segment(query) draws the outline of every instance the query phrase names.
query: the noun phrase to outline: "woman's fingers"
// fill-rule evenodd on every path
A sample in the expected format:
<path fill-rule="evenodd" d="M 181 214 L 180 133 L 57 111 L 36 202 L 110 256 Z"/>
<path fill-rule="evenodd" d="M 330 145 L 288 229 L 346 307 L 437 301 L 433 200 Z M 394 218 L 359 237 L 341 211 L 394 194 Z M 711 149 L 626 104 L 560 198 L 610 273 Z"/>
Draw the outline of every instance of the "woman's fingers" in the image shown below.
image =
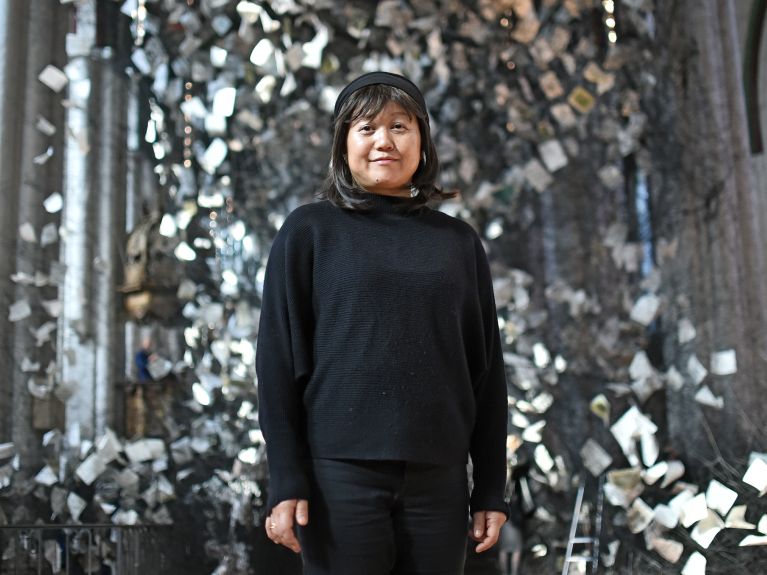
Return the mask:
<path fill-rule="evenodd" d="M 300 553 L 301 549 L 300 544 L 295 536 L 292 528 L 286 531 L 286 535 L 281 539 L 280 539 L 279 543 L 287 547 L 296 553 Z"/>
<path fill-rule="evenodd" d="M 275 534 L 274 536 L 273 530 L 272 523 L 273 525 L 273 520 L 271 515 L 270 515 L 266 517 L 265 524 L 265 528 L 267 535 L 267 537 L 271 540 L 276 542 L 275 539 Z"/>
<path fill-rule="evenodd" d="M 487 512 L 477 512 L 474 516 L 474 533 L 472 535 L 475 540 L 480 541 L 475 550 L 478 554 L 492 547 L 497 541 L 499 537 L 501 528 L 506 519 L 506 514 L 499 512 L 489 511 Z M 477 527 L 478 519 L 482 521 L 482 533 L 478 538 L 473 536 L 477 531 Z"/>
<path fill-rule="evenodd" d="M 273 508 L 272 513 L 266 518 L 266 531 L 269 538 L 276 543 L 286 546 L 296 553 L 300 552 L 301 548 L 294 531 L 294 514 L 297 521 L 303 525 L 308 521 L 308 502 L 305 500 L 287 500 L 281 502 Z"/>
<path fill-rule="evenodd" d="M 470 532 L 470 536 L 476 541 L 482 541 L 485 534 L 485 521 L 486 511 L 479 511 L 473 514 L 473 526 Z"/>
<path fill-rule="evenodd" d="M 303 499 L 299 500 L 298 501 L 295 514 L 296 520 L 302 526 L 307 524 L 309 519 L 308 510 L 308 501 Z"/>

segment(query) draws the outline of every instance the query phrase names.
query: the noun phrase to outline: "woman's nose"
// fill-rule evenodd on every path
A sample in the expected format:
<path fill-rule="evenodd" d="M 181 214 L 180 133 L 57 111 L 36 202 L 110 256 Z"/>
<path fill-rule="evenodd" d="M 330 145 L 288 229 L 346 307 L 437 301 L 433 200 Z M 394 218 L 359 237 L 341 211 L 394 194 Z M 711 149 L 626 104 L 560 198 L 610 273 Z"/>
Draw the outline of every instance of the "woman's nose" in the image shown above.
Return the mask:
<path fill-rule="evenodd" d="M 393 141 L 390 134 L 388 130 L 384 128 L 380 128 L 376 134 L 376 147 L 383 149 L 390 149 L 393 145 Z"/>

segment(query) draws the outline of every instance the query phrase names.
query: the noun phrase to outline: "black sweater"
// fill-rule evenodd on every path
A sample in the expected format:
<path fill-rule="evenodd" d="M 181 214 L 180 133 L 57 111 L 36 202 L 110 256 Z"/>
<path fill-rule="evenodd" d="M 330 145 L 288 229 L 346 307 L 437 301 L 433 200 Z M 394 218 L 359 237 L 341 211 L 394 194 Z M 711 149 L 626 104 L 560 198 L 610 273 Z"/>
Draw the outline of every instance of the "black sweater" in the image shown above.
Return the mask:
<path fill-rule="evenodd" d="M 472 456 L 474 485 L 469 509 L 508 511 L 503 498 L 506 477 L 507 387 L 491 276 L 487 257 L 478 234 L 468 223 L 429 207 L 405 215 L 396 208 L 408 199 L 370 193 L 374 206 L 370 213 L 342 209 L 325 200 L 299 206 L 286 217 L 273 242 L 266 267 L 256 355 L 260 426 L 265 439 L 270 476 L 267 510 L 285 499 L 310 499 L 306 468 L 308 457 L 387 459 L 439 463 L 467 463 L 467 453 Z"/>

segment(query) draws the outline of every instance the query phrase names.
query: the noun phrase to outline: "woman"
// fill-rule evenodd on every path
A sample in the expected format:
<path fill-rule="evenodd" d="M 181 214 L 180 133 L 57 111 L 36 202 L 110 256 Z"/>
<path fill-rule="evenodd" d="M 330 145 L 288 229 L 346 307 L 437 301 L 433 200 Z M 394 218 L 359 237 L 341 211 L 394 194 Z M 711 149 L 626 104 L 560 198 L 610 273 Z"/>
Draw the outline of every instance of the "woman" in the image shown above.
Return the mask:
<path fill-rule="evenodd" d="M 256 356 L 260 423 L 266 442 L 270 473 L 266 528 L 269 539 L 302 554 L 305 575 L 460 574 L 465 560 L 469 511 L 477 553 L 493 547 L 509 511 L 503 498 L 506 476 L 507 389 L 491 276 L 481 239 L 469 224 L 425 205 L 428 200 L 452 197 L 436 188 L 438 162 L 423 96 L 416 86 L 402 76 L 376 71 L 357 78 L 340 93 L 335 108 L 331 169 L 318 201 L 298 207 L 288 215 L 273 242 L 266 268 Z M 474 487 L 469 495 L 466 464 L 471 455 Z"/>

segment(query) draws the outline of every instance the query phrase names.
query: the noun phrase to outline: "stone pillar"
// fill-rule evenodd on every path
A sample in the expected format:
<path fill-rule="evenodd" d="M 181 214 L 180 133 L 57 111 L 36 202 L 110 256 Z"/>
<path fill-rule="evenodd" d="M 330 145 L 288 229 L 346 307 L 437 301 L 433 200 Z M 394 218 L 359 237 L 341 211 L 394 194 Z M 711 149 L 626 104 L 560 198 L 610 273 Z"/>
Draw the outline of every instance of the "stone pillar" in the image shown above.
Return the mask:
<path fill-rule="evenodd" d="M 66 116 L 66 165 L 63 189 L 65 200 L 63 219 L 66 237 L 62 244 L 61 260 L 66 266 L 66 274 L 60 289 L 63 306 L 59 326 L 59 380 L 71 396 L 67 404 L 66 416 L 71 442 L 76 443 L 81 437 L 92 437 L 95 430 L 96 399 L 94 382 L 95 374 L 95 352 L 93 324 L 94 309 L 97 304 L 93 299 L 92 287 L 94 272 L 94 256 L 97 238 L 94 227 L 96 218 L 94 195 L 97 190 L 94 172 L 100 150 L 89 126 L 97 126 L 96 118 L 100 116 L 91 77 L 93 65 L 90 60 L 96 29 L 96 0 L 89 0 L 76 5 L 77 41 L 70 42 L 69 65 L 70 79 L 68 97 L 71 103 Z"/>
<path fill-rule="evenodd" d="M 32 397 L 30 387 L 44 389 L 50 381 L 45 370 L 54 357 L 54 335 L 47 341 L 38 342 L 34 332 L 49 322 L 55 322 L 55 287 L 8 283 L 10 274 L 50 274 L 52 263 L 58 259 L 57 240 L 42 247 L 42 232 L 46 225 L 57 227 L 59 215 L 47 213 L 43 207 L 44 200 L 58 189 L 63 165 L 61 141 L 63 110 L 61 103 L 62 95 L 40 82 L 38 75 L 49 64 L 63 70 L 65 65 L 64 46 L 67 8 L 41 0 L 34 0 L 27 3 L 5 2 L 1 4 L 3 36 L 2 75 L 0 87 L 3 93 L 0 115 L 2 123 L 2 169 L 4 203 L 2 229 L 5 253 L 2 264 L 3 289 L 2 298 L 6 304 L 26 300 L 32 312 L 25 318 L 12 324 L 3 316 L 2 337 L 2 435 L 16 444 L 23 473 L 31 470 L 38 465 L 41 432 L 57 424 L 55 400 Z M 35 241 L 24 241 L 19 236 L 19 226 L 26 224 L 34 230 Z M 58 129 L 55 135 L 48 135 L 36 127 L 42 117 Z M 29 365 L 27 371 L 21 371 L 26 359 Z"/>
<path fill-rule="evenodd" d="M 108 36 L 107 45 L 100 48 L 101 60 L 95 65 L 94 90 L 98 90 L 99 109 L 101 120 L 95 130 L 94 139 L 98 142 L 99 156 L 95 172 L 93 196 L 95 213 L 94 232 L 97 238 L 94 254 L 93 317 L 95 342 L 95 375 L 93 383 L 95 390 L 95 433 L 103 433 L 107 426 L 113 426 L 115 415 L 115 393 L 117 382 L 123 378 L 122 368 L 125 345 L 123 328 L 122 299 L 117 287 L 122 278 L 122 259 L 126 238 L 125 228 L 126 212 L 126 171 L 128 155 L 126 144 L 126 113 L 128 80 L 115 64 L 120 46 L 115 46 L 118 40 L 119 20 L 110 15 L 111 21 L 107 23 Z M 99 18 L 107 18 L 103 13 Z"/>
<path fill-rule="evenodd" d="M 666 56 L 665 69 L 674 71 L 657 90 L 670 121 L 658 135 L 654 151 L 658 171 L 654 210 L 664 237 L 679 239 L 679 250 L 664 280 L 669 299 L 675 303 L 683 302 L 681 313 L 694 321 L 698 334 L 694 344 L 695 352 L 706 366 L 712 352 L 733 348 L 737 353 L 738 374 L 725 377 L 709 376 L 706 382 L 715 394 L 725 399 L 722 411 L 694 405 L 694 386 L 685 386 L 681 392 L 669 394 L 669 421 L 672 442 L 692 459 L 713 457 L 717 448 L 729 461 L 763 445 L 763 423 L 767 415 L 767 404 L 763 396 L 767 363 L 767 335 L 764 328 L 767 293 L 763 190 L 758 185 L 749 149 L 738 33 L 734 0 L 659 4 L 656 19 L 660 24 L 658 35 Z M 667 355 L 677 356 L 675 333 L 668 334 Z M 666 317 L 672 324 L 678 317 Z"/>
<path fill-rule="evenodd" d="M 19 143 L 22 123 L 21 113 L 24 108 L 24 66 L 26 62 L 27 30 L 23 23 L 27 21 L 29 10 L 28 3 L 4 1 L 0 3 L 0 150 L 0 195 L 4 206 L 0 213 L 0 236 L 6 256 L 0 259 L 0 308 L 3 312 L 0 321 L 0 442 L 10 441 L 12 436 L 13 390 L 13 325 L 9 320 L 7 311 L 16 298 L 15 285 L 8 279 L 16 270 L 15 253 L 19 222 L 18 218 L 21 154 Z"/>

